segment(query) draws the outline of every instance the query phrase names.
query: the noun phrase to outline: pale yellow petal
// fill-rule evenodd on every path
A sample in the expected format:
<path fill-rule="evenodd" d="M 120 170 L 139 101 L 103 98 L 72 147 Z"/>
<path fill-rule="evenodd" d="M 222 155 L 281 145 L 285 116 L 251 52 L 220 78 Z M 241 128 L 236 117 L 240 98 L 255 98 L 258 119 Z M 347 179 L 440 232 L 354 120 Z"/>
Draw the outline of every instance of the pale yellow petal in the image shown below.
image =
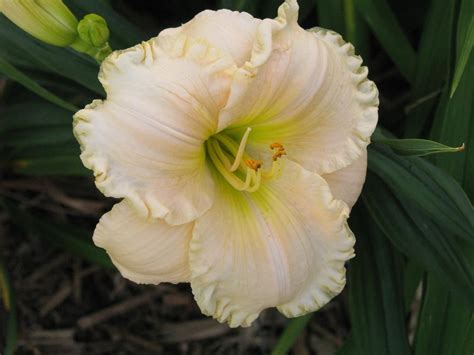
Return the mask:
<path fill-rule="evenodd" d="M 191 20 L 180 27 L 167 29 L 160 33 L 160 37 L 169 36 L 174 37 L 178 35 L 184 35 L 196 39 L 204 39 L 209 42 L 212 46 L 230 54 L 238 66 L 240 66 L 250 59 L 251 52 L 256 34 L 257 27 L 261 20 L 254 18 L 249 14 L 244 12 L 231 11 L 226 9 L 215 11 L 207 10 L 200 13 Z"/>
<path fill-rule="evenodd" d="M 329 185 L 334 198 L 339 199 L 347 203 L 347 204 L 351 209 L 359 197 L 366 178 L 367 164 L 367 152 L 365 149 L 361 156 L 355 160 L 352 164 L 344 168 L 322 176 L 326 180 Z"/>
<path fill-rule="evenodd" d="M 362 59 L 355 55 L 353 45 L 344 42 L 338 34 L 320 29 L 305 31 L 297 23 L 298 6 L 294 0 L 288 0 L 279 8 L 279 17 L 274 20 L 264 20 L 259 26 L 251 61 L 236 72 L 228 102 L 219 118 L 219 129 L 236 131 L 252 127 L 249 144 L 268 144 L 276 142 L 284 145 L 290 159 L 319 174 L 327 174 L 345 167 L 360 157 L 370 141 L 370 137 L 377 123 L 378 92 L 373 82 L 367 80 L 367 68 L 361 66 Z"/>
<path fill-rule="evenodd" d="M 99 78 L 107 93 L 107 101 L 97 100 L 74 116 L 74 132 L 81 145 L 82 151 L 81 158 L 86 167 L 94 171 L 97 186 L 105 195 L 117 198 L 128 198 L 142 214 L 165 219 L 170 224 L 180 224 L 190 222 L 202 214 L 212 205 L 214 185 L 205 162 L 204 142 L 216 129 L 218 112 L 226 102 L 234 65 L 232 60 L 223 56 L 219 51 L 202 41 L 197 42 L 180 36 L 172 40 L 156 38 L 126 50 L 115 52 L 103 62 Z"/>
<path fill-rule="evenodd" d="M 319 309 L 342 290 L 345 284 L 345 261 L 353 256 L 354 238 L 346 223 L 349 209 L 344 202 L 334 199 L 326 182 L 321 177 L 302 168 L 296 163 L 287 161 L 279 178 L 268 181 L 255 193 L 239 193 L 225 185 L 220 184 L 214 206 L 203 216 L 196 221 L 190 251 L 191 283 L 195 297 L 202 311 L 222 322 L 227 322 L 232 326 L 249 326 L 263 309 L 277 306 L 286 316 L 296 316 Z"/>
<path fill-rule="evenodd" d="M 170 226 L 164 220 L 156 219 L 148 219 L 139 215 L 125 199 L 114 206 L 112 210 L 104 215 L 97 226 L 93 238 L 96 245 L 106 250 L 114 264 L 125 278 L 138 283 L 157 284 L 161 282 L 188 282 L 190 277 L 188 254 L 190 240 L 192 235 L 193 223 L 176 226 Z"/>

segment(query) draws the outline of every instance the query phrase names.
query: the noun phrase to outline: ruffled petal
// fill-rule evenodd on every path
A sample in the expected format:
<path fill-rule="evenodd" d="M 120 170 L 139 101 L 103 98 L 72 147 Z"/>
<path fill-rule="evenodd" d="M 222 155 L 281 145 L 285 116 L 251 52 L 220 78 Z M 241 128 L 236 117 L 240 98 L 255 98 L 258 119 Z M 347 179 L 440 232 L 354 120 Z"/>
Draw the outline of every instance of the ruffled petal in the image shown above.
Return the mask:
<path fill-rule="evenodd" d="M 176 226 L 170 226 L 164 220 L 144 218 L 137 213 L 126 199 L 114 206 L 111 211 L 103 215 L 96 228 L 93 238 L 96 245 L 106 250 L 114 264 L 125 278 L 138 283 L 157 284 L 161 282 L 189 282 L 190 275 L 189 264 L 189 246 L 192 235 L 193 223 Z"/>
<path fill-rule="evenodd" d="M 218 112 L 226 102 L 232 75 L 235 70 L 235 64 L 218 50 L 201 41 L 195 41 L 182 37 L 171 39 L 158 37 L 129 49 L 115 52 L 103 62 L 99 78 L 107 93 L 107 101 L 96 100 L 74 116 L 74 132 L 82 148 L 81 158 L 85 166 L 93 170 L 96 177 L 96 185 L 105 195 L 117 198 L 128 198 L 142 214 L 164 219 L 171 224 L 180 224 L 189 222 L 201 215 L 211 206 L 214 193 L 214 185 L 205 162 L 204 141 L 216 131 Z"/>
<path fill-rule="evenodd" d="M 344 168 L 322 176 L 328 183 L 334 198 L 343 200 L 351 209 L 359 197 L 366 178 L 367 164 L 367 152 L 365 149 L 361 156 L 355 160 L 352 164 Z"/>
<path fill-rule="evenodd" d="M 258 25 L 261 21 L 244 12 L 231 11 L 226 9 L 216 11 L 208 10 L 202 12 L 197 15 L 190 21 L 179 27 L 164 30 L 160 33 L 160 37 L 169 36 L 173 37 L 183 35 L 196 39 L 204 39 L 209 42 L 212 46 L 221 50 L 229 54 L 238 66 L 242 65 L 251 58 L 250 57 Z"/>
<path fill-rule="evenodd" d="M 344 202 L 334 199 L 326 182 L 319 176 L 287 160 L 280 177 L 268 181 L 255 193 L 238 193 L 223 182 L 218 187 L 215 203 L 210 210 L 196 221 L 190 251 L 191 285 L 196 299 L 203 313 L 212 316 L 221 322 L 228 322 L 231 327 L 248 326 L 263 309 L 276 306 L 287 316 L 294 317 L 319 309 L 342 290 L 345 284 L 345 261 L 353 256 L 354 237 L 346 222 L 349 210 Z"/>
<path fill-rule="evenodd" d="M 319 174 L 327 174 L 348 166 L 360 156 L 370 141 L 370 136 L 375 128 L 378 116 L 378 92 L 375 84 L 367 79 L 368 68 L 361 66 L 362 59 L 354 54 L 353 46 L 343 41 L 340 35 L 323 29 L 303 30 L 297 23 L 298 6 L 295 0 L 288 0 L 279 8 L 279 16 L 274 20 L 265 19 L 259 26 L 251 60 L 236 72 L 228 102 L 219 117 L 219 130 L 236 131 L 252 127 L 249 144 L 268 144 L 276 142 L 284 145 L 290 159 Z"/>

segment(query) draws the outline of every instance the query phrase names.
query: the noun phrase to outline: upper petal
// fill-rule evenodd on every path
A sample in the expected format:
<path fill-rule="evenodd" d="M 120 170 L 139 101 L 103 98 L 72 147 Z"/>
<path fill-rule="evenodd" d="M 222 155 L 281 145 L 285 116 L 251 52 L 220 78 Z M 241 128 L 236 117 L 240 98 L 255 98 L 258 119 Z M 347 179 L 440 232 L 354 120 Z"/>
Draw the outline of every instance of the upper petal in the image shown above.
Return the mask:
<path fill-rule="evenodd" d="M 196 39 L 204 39 L 214 47 L 219 49 L 231 55 L 236 64 L 240 66 L 249 60 L 255 38 L 257 27 L 261 20 L 254 18 L 249 13 L 232 11 L 225 9 L 215 11 L 207 10 L 200 13 L 191 20 L 179 27 L 167 29 L 161 32 L 159 36 L 175 36 L 184 35 Z"/>
<path fill-rule="evenodd" d="M 170 226 L 165 221 L 158 219 L 148 219 L 138 215 L 128 201 L 124 200 L 114 206 L 112 210 L 104 215 L 97 226 L 93 238 L 96 245 L 106 250 L 114 264 L 124 277 L 138 283 L 148 283 L 157 284 L 161 282 L 188 282 L 190 277 L 188 254 L 190 241 L 192 234 L 193 223 L 176 226 Z"/>
<path fill-rule="evenodd" d="M 353 256 L 354 238 L 347 225 L 348 209 L 344 201 L 334 200 L 327 184 L 321 177 L 302 168 L 293 162 L 287 161 L 280 178 L 266 182 L 256 193 L 239 193 L 223 183 L 219 185 L 215 203 L 210 210 L 196 221 L 190 250 L 191 284 L 197 301 L 203 312 L 233 326 L 248 326 L 264 308 L 276 306 L 287 316 L 297 316 L 320 308 L 341 291 L 345 283 L 345 261 Z"/>
<path fill-rule="evenodd" d="M 107 99 L 103 102 L 97 100 L 74 115 L 74 132 L 82 148 L 81 158 L 85 166 L 93 170 L 98 188 L 107 196 L 130 199 L 142 214 L 165 219 L 170 224 L 186 223 L 195 219 L 211 206 L 215 187 L 205 163 L 204 141 L 216 131 L 218 112 L 226 102 L 232 75 L 235 69 L 234 62 L 204 41 L 196 41 L 183 37 L 170 39 L 158 37 L 129 49 L 115 52 L 103 62 L 99 77 L 107 93 Z"/>
<path fill-rule="evenodd" d="M 338 34 L 321 29 L 305 31 L 297 23 L 298 7 L 295 0 L 288 0 L 279 8 L 279 17 L 274 20 L 265 19 L 259 26 L 251 61 L 236 72 L 228 102 L 219 117 L 219 130 L 235 130 L 252 126 L 249 143 L 266 145 L 275 142 L 283 143 L 288 153 L 288 158 L 319 174 L 326 174 L 348 166 L 360 156 L 370 141 L 370 137 L 377 123 L 378 92 L 373 82 L 367 80 L 367 67 L 361 67 L 362 59 L 355 55 L 353 45 L 344 42 Z"/>

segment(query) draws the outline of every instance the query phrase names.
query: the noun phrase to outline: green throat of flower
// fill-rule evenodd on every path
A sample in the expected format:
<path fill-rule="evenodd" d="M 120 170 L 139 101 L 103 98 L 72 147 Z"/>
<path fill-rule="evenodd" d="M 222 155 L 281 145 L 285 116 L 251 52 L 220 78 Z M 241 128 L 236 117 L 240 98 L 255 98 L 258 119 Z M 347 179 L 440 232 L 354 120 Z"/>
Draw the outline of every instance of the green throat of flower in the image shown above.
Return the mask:
<path fill-rule="evenodd" d="M 270 150 L 273 151 L 272 160 L 273 162 L 271 168 L 267 170 L 263 169 L 263 162 L 252 158 L 245 150 L 251 130 L 250 126 L 246 130 L 238 144 L 232 137 L 222 132 L 211 136 L 206 142 L 206 148 L 207 156 L 217 172 L 234 188 L 239 191 L 254 192 L 258 190 L 263 180 L 269 179 L 273 177 L 280 171 L 281 165 L 280 158 L 286 154 L 285 148 L 280 143 L 274 143 L 270 145 Z"/>

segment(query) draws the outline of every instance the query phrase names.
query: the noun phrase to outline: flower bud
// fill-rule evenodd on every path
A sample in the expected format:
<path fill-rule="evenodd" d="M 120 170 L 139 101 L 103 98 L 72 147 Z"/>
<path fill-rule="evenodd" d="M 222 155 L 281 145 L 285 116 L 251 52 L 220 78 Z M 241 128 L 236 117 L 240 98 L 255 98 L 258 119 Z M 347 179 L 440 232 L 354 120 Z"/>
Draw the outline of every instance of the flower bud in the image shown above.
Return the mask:
<path fill-rule="evenodd" d="M 33 36 L 42 41 L 55 46 L 65 47 L 71 44 L 77 38 L 77 29 L 78 21 L 62 0 L 0 0 L 0 11 L 16 25 Z"/>
<path fill-rule="evenodd" d="M 88 44 L 94 47 L 99 48 L 103 47 L 108 41 L 110 32 L 106 22 L 104 18 L 96 14 L 87 14 L 79 23 L 77 29 L 78 34 L 81 39 Z"/>

